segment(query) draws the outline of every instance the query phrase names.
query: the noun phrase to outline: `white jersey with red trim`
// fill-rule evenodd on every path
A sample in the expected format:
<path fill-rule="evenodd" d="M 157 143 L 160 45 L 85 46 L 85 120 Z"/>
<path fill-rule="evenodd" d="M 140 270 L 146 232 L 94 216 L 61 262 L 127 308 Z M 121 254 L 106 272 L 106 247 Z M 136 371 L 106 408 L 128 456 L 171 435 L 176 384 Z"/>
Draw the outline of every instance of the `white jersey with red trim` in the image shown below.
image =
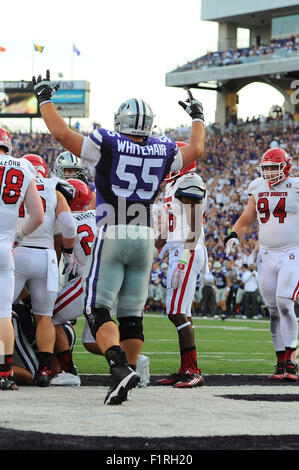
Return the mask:
<path fill-rule="evenodd" d="M 77 238 L 73 250 L 74 254 L 81 265 L 78 269 L 78 274 L 83 275 L 84 268 L 91 253 L 92 244 L 95 236 L 96 225 L 95 220 L 95 210 L 89 210 L 81 212 L 71 212 L 74 218 L 77 225 Z"/>
<path fill-rule="evenodd" d="M 50 249 L 54 249 L 54 238 L 53 238 L 56 219 L 56 213 L 57 201 L 56 190 L 57 180 L 50 178 L 46 178 L 36 177 L 36 185 L 42 201 L 45 215 L 43 224 L 38 227 L 33 233 L 23 239 L 20 245 L 23 246 L 30 246 L 41 247 Z M 29 216 L 24 209 L 24 206 L 22 205 L 19 212 L 19 218 L 17 222 L 17 227 L 22 226 L 24 222 Z"/>
<path fill-rule="evenodd" d="M 69 275 L 63 275 L 63 263 L 60 263 L 59 267 L 60 273 L 60 287 L 61 289 L 57 297 L 53 313 L 53 322 L 55 325 L 63 323 L 65 321 L 74 319 L 78 317 L 82 314 L 82 297 L 83 291 L 82 282 L 82 278 L 88 258 L 91 254 L 91 250 L 96 228 L 95 219 L 95 210 L 89 210 L 81 212 L 71 212 L 77 225 L 77 238 L 73 250 L 76 257 L 80 264 L 77 267 L 76 274 L 69 280 Z"/>
<path fill-rule="evenodd" d="M 15 239 L 16 225 L 20 206 L 24 198 L 28 187 L 32 180 L 35 179 L 35 171 L 33 165 L 28 161 L 26 159 L 16 158 L 6 154 L 2 154 L 0 157 L 0 189 L 1 193 L 0 202 L 0 214 L 1 218 L 0 231 L 0 242 L 13 243 Z"/>
<path fill-rule="evenodd" d="M 284 181 L 276 185 L 270 190 L 267 183 L 263 178 L 258 178 L 251 182 L 248 188 L 249 195 L 253 195 L 255 200 L 257 217 L 259 225 L 259 244 L 261 249 L 276 250 L 286 250 L 299 247 L 299 177 L 289 177 Z"/>
<path fill-rule="evenodd" d="M 189 233 L 190 229 L 184 204 L 174 196 L 176 192 L 180 187 L 183 182 L 189 179 L 193 186 L 197 185 L 202 186 L 203 182 L 202 178 L 196 173 L 190 173 L 182 176 L 176 180 L 167 184 L 165 189 L 164 206 L 168 214 L 168 234 L 167 243 L 185 243 Z M 197 247 L 204 245 L 205 240 L 204 237 L 204 229 L 202 225 L 200 236 L 197 243 Z M 204 220 L 207 202 L 207 192 L 201 205 L 202 207 L 202 216 Z"/>

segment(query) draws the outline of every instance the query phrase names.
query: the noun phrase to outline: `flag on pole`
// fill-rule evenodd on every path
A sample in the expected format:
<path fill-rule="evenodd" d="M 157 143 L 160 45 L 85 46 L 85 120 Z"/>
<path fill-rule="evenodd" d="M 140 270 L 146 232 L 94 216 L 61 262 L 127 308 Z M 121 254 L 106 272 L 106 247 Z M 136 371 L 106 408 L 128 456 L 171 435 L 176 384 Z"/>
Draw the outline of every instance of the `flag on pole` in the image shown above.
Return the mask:
<path fill-rule="evenodd" d="M 73 53 L 74 51 L 77 55 L 78 57 L 80 55 L 80 51 L 76 48 L 75 44 L 73 44 Z"/>
<path fill-rule="evenodd" d="M 0 47 L 0 52 L 6 52 L 6 48 L 1 46 Z"/>
<path fill-rule="evenodd" d="M 39 45 L 35 44 L 33 44 L 34 48 L 35 53 L 36 52 L 38 52 L 42 53 L 44 49 L 44 46 Z"/>

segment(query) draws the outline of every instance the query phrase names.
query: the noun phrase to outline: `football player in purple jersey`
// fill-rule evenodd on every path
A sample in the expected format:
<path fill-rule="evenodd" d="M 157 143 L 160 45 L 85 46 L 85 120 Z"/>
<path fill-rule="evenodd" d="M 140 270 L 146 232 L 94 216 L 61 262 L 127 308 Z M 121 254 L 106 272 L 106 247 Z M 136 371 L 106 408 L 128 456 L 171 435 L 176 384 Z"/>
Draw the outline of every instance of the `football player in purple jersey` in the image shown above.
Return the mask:
<path fill-rule="evenodd" d="M 110 367 L 111 384 L 105 399 L 106 405 L 116 405 L 126 401 L 128 392 L 138 384 L 139 378 L 134 368 L 144 340 L 142 321 L 142 315 L 148 292 L 148 281 L 155 249 L 154 231 L 152 225 L 152 206 L 159 191 L 160 184 L 170 171 L 177 171 L 201 157 L 204 153 L 205 141 L 205 129 L 203 112 L 201 103 L 195 99 L 189 90 L 186 102 L 179 101 L 180 105 L 192 119 L 189 144 L 179 150 L 175 141 L 165 136 L 161 137 L 152 137 L 153 111 L 144 100 L 132 98 L 122 103 L 115 114 L 114 131 L 96 128 L 87 137 L 71 129 L 60 115 L 51 99 L 60 85 L 51 83 L 49 70 L 45 79 L 40 76 L 32 79 L 34 92 L 39 104 L 41 114 L 50 132 L 63 147 L 90 165 L 95 165 L 96 205 L 97 232 L 89 265 L 86 270 L 85 305 L 84 313 L 99 347 L 104 353 Z M 110 314 L 116 297 L 118 301 L 116 314 L 119 325 L 115 323 Z"/>

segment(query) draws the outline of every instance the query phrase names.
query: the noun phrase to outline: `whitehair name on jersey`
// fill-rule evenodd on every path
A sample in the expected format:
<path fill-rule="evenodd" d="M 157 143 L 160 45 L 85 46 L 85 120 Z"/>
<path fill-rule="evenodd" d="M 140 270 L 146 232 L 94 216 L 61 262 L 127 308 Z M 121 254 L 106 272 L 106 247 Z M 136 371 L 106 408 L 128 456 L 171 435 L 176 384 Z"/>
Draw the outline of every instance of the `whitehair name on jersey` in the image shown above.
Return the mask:
<path fill-rule="evenodd" d="M 141 146 L 130 141 L 119 140 L 118 138 L 117 142 L 118 146 L 118 152 L 134 154 L 146 156 L 166 156 L 166 146 L 163 144 L 155 144 L 157 143 L 146 145 L 148 146 Z"/>

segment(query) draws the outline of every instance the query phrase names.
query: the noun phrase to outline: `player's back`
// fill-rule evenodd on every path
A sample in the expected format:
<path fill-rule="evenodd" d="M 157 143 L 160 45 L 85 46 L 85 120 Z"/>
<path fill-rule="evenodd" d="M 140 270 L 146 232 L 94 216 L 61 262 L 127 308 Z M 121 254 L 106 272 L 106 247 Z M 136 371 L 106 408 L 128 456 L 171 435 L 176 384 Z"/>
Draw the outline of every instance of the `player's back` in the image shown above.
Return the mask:
<path fill-rule="evenodd" d="M 54 229 L 56 218 L 56 208 L 57 204 L 56 187 L 57 181 L 53 178 L 46 178 L 36 177 L 36 185 L 40 195 L 43 204 L 45 216 L 44 221 L 33 233 L 23 239 L 21 243 L 21 246 L 43 247 L 53 249 L 54 247 Z M 17 222 L 17 226 L 21 226 L 29 215 L 24 211 L 24 207 L 20 207 L 19 218 Z"/>
<path fill-rule="evenodd" d="M 77 236 L 75 244 L 73 250 L 74 254 L 79 262 L 81 266 L 79 266 L 78 273 L 79 275 L 83 275 L 84 268 L 91 253 L 92 244 L 94 240 L 96 224 L 95 226 L 95 210 L 88 210 L 81 212 L 73 212 L 72 214 L 74 218 L 77 225 Z"/>
<path fill-rule="evenodd" d="M 178 150 L 175 142 L 167 137 L 149 137 L 145 142 L 136 142 L 127 136 L 102 129 L 96 129 L 90 134 L 89 139 L 100 150 L 100 157 L 96 167 L 95 183 L 97 190 L 97 221 L 104 217 L 109 224 L 113 225 L 131 223 L 136 217 L 136 211 L 130 211 L 130 205 L 139 204 L 139 213 L 138 225 L 150 225 L 150 206 L 153 202 L 158 192 L 160 183 L 169 172 L 174 159 L 177 154 Z M 111 217 L 105 217 L 107 210 Z"/>
<path fill-rule="evenodd" d="M 35 171 L 31 163 L 24 159 L 16 158 L 6 154 L 0 156 L 0 189 L 1 193 L 0 202 L 0 215 L 1 219 L 0 230 L 0 241 L 3 242 L 13 243 L 15 236 L 16 223 L 18 218 L 19 210 L 26 193 L 28 187 L 33 178 L 35 180 Z"/>

